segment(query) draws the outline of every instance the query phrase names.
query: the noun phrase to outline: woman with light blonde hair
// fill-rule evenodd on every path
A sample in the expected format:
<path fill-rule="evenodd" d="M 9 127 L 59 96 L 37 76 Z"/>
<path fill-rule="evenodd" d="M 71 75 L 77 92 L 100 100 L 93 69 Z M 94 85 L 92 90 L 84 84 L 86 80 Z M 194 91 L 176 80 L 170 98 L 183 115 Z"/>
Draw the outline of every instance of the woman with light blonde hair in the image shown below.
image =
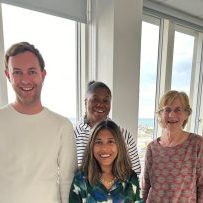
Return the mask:
<path fill-rule="evenodd" d="M 199 135 L 185 131 L 184 128 L 192 111 L 189 103 L 189 99 L 186 93 L 174 90 L 170 90 L 164 94 L 160 101 L 159 105 L 158 114 L 160 126 L 162 127 L 162 135 L 150 143 L 147 148 L 145 159 L 145 164 L 143 182 L 143 200 L 148 203 L 157 202 L 155 203 L 164 202 L 171 202 L 198 203 L 203 202 L 203 137 Z"/>

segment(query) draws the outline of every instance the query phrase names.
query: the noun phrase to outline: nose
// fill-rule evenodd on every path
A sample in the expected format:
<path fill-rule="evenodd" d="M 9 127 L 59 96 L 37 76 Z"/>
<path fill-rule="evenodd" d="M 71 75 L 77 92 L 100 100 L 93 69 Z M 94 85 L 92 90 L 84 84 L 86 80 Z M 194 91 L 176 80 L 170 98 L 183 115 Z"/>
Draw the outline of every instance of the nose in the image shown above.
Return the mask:
<path fill-rule="evenodd" d="M 21 82 L 24 84 L 26 84 L 30 82 L 30 78 L 28 74 L 24 73 L 25 74 L 22 74 L 21 78 Z"/>
<path fill-rule="evenodd" d="M 104 106 L 104 102 L 100 101 L 98 101 L 97 104 L 97 106 Z"/>
<path fill-rule="evenodd" d="M 103 143 L 101 147 L 101 150 L 105 152 L 108 148 L 108 144 L 107 143 Z"/>
<path fill-rule="evenodd" d="M 175 111 L 173 110 L 171 110 L 169 114 L 169 117 L 173 117 L 175 115 Z"/>

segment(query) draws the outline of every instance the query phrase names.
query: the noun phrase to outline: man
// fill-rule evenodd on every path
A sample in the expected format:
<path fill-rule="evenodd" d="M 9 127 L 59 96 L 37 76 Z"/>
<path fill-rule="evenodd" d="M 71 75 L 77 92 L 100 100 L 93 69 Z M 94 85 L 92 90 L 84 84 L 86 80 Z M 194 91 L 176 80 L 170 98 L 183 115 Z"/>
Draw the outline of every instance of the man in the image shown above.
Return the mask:
<path fill-rule="evenodd" d="M 46 75 L 44 60 L 38 50 L 32 45 L 26 42 L 22 42 L 13 45 L 7 52 L 5 56 L 5 73 L 15 92 L 16 96 L 16 100 L 12 103 L 0 109 L 0 203 L 67 203 L 70 186 L 72 181 L 76 164 L 76 153 L 73 129 L 72 124 L 65 118 L 53 112 L 42 106 L 40 97 L 43 83 Z"/>

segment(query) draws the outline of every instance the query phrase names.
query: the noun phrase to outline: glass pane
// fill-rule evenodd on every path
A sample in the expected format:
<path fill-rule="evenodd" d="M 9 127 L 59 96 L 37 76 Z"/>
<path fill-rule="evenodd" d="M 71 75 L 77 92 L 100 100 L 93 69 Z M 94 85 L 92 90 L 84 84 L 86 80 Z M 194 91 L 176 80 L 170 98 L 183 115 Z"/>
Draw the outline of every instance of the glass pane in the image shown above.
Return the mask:
<path fill-rule="evenodd" d="M 154 129 L 154 119 L 155 105 L 156 83 L 157 64 L 158 54 L 159 32 L 159 26 L 145 22 L 142 22 L 142 29 L 141 52 L 141 61 L 140 76 L 139 105 L 139 109 L 138 132 L 138 145 L 139 155 L 141 160 L 141 164 L 143 164 L 143 161 L 147 144 L 151 141 Z"/>
<path fill-rule="evenodd" d="M 4 4 L 2 5 L 3 15 L 3 21 L 5 49 L 7 49 L 11 44 L 22 41 L 28 41 L 36 46 L 42 54 L 45 61 L 45 68 L 47 72 L 42 93 L 42 101 L 43 105 L 58 113 L 70 118 L 74 123 L 76 119 L 76 35 L 75 22 L 70 20 L 41 13 Z M 8 85 L 9 89 L 8 90 L 9 102 L 13 101 L 15 97 L 9 83 Z"/>
<path fill-rule="evenodd" d="M 194 40 L 194 36 L 189 35 L 175 31 L 174 50 L 173 61 L 172 80 L 171 89 L 179 90 L 184 91 L 189 95 L 190 87 L 191 76 L 192 64 L 193 54 Z"/>

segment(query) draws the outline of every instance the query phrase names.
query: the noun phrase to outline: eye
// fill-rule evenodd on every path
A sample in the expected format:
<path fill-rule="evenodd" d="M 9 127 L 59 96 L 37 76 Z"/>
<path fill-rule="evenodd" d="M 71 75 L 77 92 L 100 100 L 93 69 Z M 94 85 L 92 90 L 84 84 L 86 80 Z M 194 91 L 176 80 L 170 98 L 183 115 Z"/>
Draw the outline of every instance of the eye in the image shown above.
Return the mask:
<path fill-rule="evenodd" d="M 177 108 L 173 111 L 176 113 L 181 113 L 185 111 L 186 110 L 180 107 L 178 108 Z"/>
<path fill-rule="evenodd" d="M 100 140 L 95 140 L 94 144 L 100 145 L 101 143 L 102 145 L 102 141 Z"/>
<path fill-rule="evenodd" d="M 18 70 L 14 70 L 12 74 L 15 75 L 21 75 L 22 73 L 22 71 Z"/>
<path fill-rule="evenodd" d="M 177 108 L 173 111 L 177 112 L 177 113 L 182 111 L 182 109 L 178 108 Z"/>
<path fill-rule="evenodd" d="M 107 143 L 111 144 L 115 144 L 116 143 L 115 140 L 112 139 L 107 141 L 109 142 Z"/>
<path fill-rule="evenodd" d="M 103 100 L 104 103 L 109 104 L 110 103 L 110 99 L 107 99 Z"/>
<path fill-rule="evenodd" d="M 93 98 L 93 100 L 91 100 L 95 103 L 98 103 L 99 102 L 98 98 Z"/>
<path fill-rule="evenodd" d="M 34 75 L 38 73 L 34 70 L 30 70 L 29 73 L 30 75 Z"/>
<path fill-rule="evenodd" d="M 171 108 L 167 107 L 163 109 L 163 112 L 166 113 L 170 113 L 172 111 Z"/>

